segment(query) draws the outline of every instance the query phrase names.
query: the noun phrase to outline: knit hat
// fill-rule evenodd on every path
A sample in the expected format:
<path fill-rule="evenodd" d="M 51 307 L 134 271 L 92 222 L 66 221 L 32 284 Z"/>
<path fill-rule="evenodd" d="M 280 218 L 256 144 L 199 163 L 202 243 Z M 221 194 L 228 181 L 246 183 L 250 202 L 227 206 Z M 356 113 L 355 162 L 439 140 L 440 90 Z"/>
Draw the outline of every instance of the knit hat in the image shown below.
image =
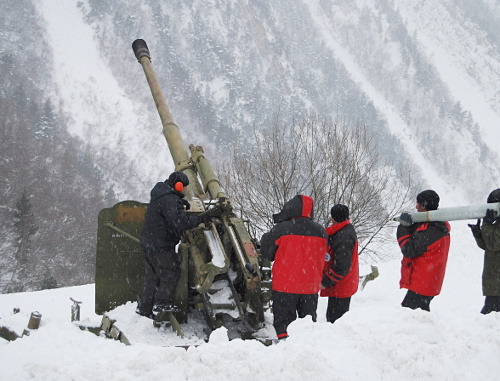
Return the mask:
<path fill-rule="evenodd" d="M 440 199 L 438 195 L 435 191 L 431 190 L 425 190 L 423 191 L 417 195 L 417 203 L 421 205 L 423 207 L 428 210 L 437 210 L 438 208 Z"/>
<path fill-rule="evenodd" d="M 184 186 L 188 186 L 189 184 L 189 180 L 186 174 L 180 171 L 176 171 L 176 172 L 171 173 L 169 177 L 165 182 L 174 188 L 175 188 L 175 184 L 179 182 L 183 184 Z"/>
<path fill-rule="evenodd" d="M 340 204 L 335 204 L 331 209 L 331 217 L 337 222 L 342 222 L 348 219 L 349 219 L 349 209 L 347 206 Z"/>
<path fill-rule="evenodd" d="M 500 188 L 493 190 L 489 195 L 487 201 L 487 203 L 493 203 L 500 202 Z"/>

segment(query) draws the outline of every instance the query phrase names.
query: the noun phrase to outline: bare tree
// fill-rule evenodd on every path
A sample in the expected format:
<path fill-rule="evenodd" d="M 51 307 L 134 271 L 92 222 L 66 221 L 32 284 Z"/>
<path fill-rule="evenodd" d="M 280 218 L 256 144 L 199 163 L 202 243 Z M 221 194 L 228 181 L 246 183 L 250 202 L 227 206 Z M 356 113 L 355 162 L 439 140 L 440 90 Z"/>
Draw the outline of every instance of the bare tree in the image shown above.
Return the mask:
<path fill-rule="evenodd" d="M 326 227 L 330 221 L 330 209 L 334 204 L 341 203 L 349 206 L 352 222 L 356 228 L 361 243 L 360 252 L 366 255 L 365 259 L 381 260 L 386 254 L 377 251 L 377 247 L 388 239 L 393 240 L 391 222 L 393 216 L 407 204 L 410 190 L 410 176 L 408 170 L 404 175 L 382 161 L 378 154 L 377 148 L 363 123 L 354 126 L 328 121 L 319 121 L 314 117 L 310 116 L 300 121 L 294 119 L 288 124 L 282 123 L 277 115 L 271 130 L 254 128 L 253 142 L 235 147 L 231 159 L 219 165 L 220 179 L 236 210 L 246 219 L 252 222 L 251 233 L 258 237 L 273 226 L 272 213 L 278 212 L 286 201 L 298 194 L 310 195 L 315 201 L 315 220 Z"/>

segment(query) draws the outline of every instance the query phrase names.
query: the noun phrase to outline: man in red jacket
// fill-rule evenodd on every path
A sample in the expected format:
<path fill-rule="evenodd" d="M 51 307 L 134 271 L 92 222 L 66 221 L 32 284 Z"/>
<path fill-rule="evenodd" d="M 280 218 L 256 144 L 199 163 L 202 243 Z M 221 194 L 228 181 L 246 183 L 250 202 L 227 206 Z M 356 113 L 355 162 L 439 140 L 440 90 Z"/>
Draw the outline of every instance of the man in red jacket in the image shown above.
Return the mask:
<path fill-rule="evenodd" d="M 272 294 L 274 325 L 278 339 L 284 339 L 288 337 L 287 326 L 298 317 L 302 318 L 309 314 L 316 322 L 319 286 L 321 280 L 326 250 L 326 234 L 324 228 L 313 220 L 313 198 L 303 195 L 298 195 L 285 203 L 280 213 L 272 215 L 276 225 L 267 233 L 262 236 L 261 243 L 261 254 L 269 260 L 274 261 L 272 269 Z"/>
<path fill-rule="evenodd" d="M 358 243 L 356 231 L 350 222 L 349 215 L 349 210 L 347 206 L 338 203 L 331 208 L 332 225 L 326 229 L 328 237 L 328 251 L 324 268 L 324 274 L 321 283 L 321 297 L 328 297 L 328 304 L 326 314 L 327 321 L 333 323 L 347 312 L 349 309 L 351 298 L 356 292 L 358 288 L 359 280 Z"/>
<path fill-rule="evenodd" d="M 415 310 L 419 308 L 430 312 L 430 303 L 433 297 L 440 294 L 444 278 L 450 244 L 450 226 L 448 222 L 428 222 L 412 224 L 411 215 L 404 212 L 401 216 L 402 223 L 397 227 L 397 239 L 403 255 L 401 273 L 400 287 L 409 289 L 401 305 Z M 440 198 L 434 190 L 425 190 L 417 196 L 416 208 L 418 212 L 423 212 L 438 209 Z"/>

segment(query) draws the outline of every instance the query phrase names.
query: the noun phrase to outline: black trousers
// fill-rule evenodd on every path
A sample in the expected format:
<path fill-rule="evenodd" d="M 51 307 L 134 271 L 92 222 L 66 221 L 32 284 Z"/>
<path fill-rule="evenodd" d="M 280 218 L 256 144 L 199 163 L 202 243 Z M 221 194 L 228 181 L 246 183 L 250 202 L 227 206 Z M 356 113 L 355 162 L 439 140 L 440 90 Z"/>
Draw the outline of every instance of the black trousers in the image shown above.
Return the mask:
<path fill-rule="evenodd" d="M 430 311 L 430 302 L 435 297 L 431 296 L 427 296 L 421 295 L 410 290 L 409 289 L 406 295 L 401 304 L 404 307 L 415 309 L 419 308 L 426 311 Z"/>
<path fill-rule="evenodd" d="M 288 337 L 287 329 L 288 325 L 294 321 L 297 317 L 302 318 L 308 315 L 312 316 L 314 323 L 317 319 L 317 314 L 318 294 L 296 294 L 280 292 L 273 290 L 272 295 L 272 303 L 274 319 L 274 323 L 273 324 L 279 339 Z"/>
<path fill-rule="evenodd" d="M 344 298 L 332 297 L 328 297 L 328 302 L 326 314 L 326 318 L 328 322 L 333 323 L 345 314 L 349 309 L 350 305 L 351 297 Z"/>
<path fill-rule="evenodd" d="M 161 305 L 172 304 L 180 275 L 180 259 L 174 248 L 166 251 L 156 252 L 145 252 L 144 257 L 145 261 L 144 288 L 139 301 L 139 308 L 142 312 L 151 313 L 154 305 Z"/>
<path fill-rule="evenodd" d="M 500 312 L 500 296 L 485 296 L 485 303 L 481 311 L 482 314 L 488 314 L 491 312 Z"/>

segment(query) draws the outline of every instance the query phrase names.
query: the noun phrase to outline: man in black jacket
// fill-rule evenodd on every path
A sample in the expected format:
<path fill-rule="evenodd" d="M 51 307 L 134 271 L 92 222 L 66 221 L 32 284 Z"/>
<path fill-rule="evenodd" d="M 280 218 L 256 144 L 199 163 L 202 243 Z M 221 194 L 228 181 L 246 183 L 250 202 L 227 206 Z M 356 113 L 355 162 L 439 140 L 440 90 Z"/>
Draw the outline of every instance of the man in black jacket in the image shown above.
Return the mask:
<path fill-rule="evenodd" d="M 326 230 L 328 238 L 328 249 L 325 266 L 323 272 L 323 278 L 320 286 L 321 290 L 320 296 L 324 297 L 328 297 L 328 304 L 326 314 L 327 321 L 333 323 L 341 317 L 349 310 L 351 298 L 358 290 L 359 276 L 358 243 L 357 235 L 349 217 L 349 209 L 346 205 L 340 204 L 336 204 L 331 209 L 331 218 L 332 224 Z"/>
<path fill-rule="evenodd" d="M 180 259 L 174 248 L 179 242 L 183 232 L 197 226 L 203 222 L 207 223 L 211 217 L 188 216 L 184 208 L 189 209 L 189 202 L 184 199 L 183 189 L 190 183 L 188 177 L 181 171 L 171 173 L 168 179 L 155 185 L 151 192 L 151 199 L 147 210 L 144 224 L 140 239 L 141 248 L 144 252 L 145 266 L 144 289 L 141 295 L 136 312 L 142 316 L 153 317 L 153 312 L 174 312 L 178 310 L 173 301 L 180 273 Z"/>

